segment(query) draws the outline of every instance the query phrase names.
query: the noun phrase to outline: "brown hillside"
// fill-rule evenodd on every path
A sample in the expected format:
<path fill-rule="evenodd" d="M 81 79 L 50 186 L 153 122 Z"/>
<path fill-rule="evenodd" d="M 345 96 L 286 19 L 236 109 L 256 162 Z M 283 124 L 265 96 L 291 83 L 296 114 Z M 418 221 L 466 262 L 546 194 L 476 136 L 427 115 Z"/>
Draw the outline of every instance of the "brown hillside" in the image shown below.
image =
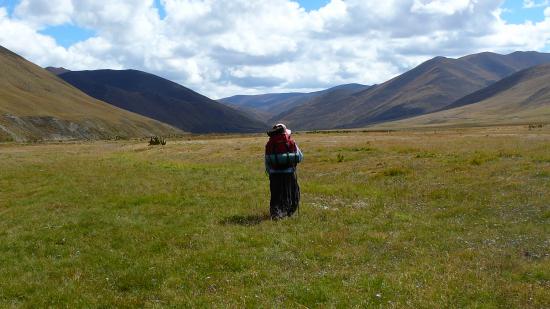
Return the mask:
<path fill-rule="evenodd" d="M 453 108 L 404 120 L 380 125 L 379 127 L 418 127 L 470 125 L 516 124 L 539 123 L 550 123 L 550 64 L 544 64 L 518 72 L 490 86 L 465 97 L 452 104 Z"/>
<path fill-rule="evenodd" d="M 372 124 L 407 118 L 440 110 L 445 108 L 460 98 L 483 88 L 513 73 L 535 65 L 550 62 L 550 54 L 527 52 L 517 52 L 507 55 L 502 55 L 491 53 L 483 53 L 455 59 L 441 57 L 437 57 L 425 62 L 413 69 L 382 84 L 337 100 L 320 98 L 299 106 L 277 116 L 278 120 L 286 122 L 296 128 L 303 129 L 323 129 L 363 127 Z"/>
<path fill-rule="evenodd" d="M 127 137 L 139 137 L 153 135 L 164 135 L 182 133 L 182 131 L 157 121 L 128 112 L 92 98 L 71 86 L 47 71 L 4 48 L 0 46 L 0 65 L 2 69 L 0 73 L 0 140 L 14 140 L 18 141 L 35 140 L 70 139 L 94 139 L 111 138 L 116 136 Z"/>

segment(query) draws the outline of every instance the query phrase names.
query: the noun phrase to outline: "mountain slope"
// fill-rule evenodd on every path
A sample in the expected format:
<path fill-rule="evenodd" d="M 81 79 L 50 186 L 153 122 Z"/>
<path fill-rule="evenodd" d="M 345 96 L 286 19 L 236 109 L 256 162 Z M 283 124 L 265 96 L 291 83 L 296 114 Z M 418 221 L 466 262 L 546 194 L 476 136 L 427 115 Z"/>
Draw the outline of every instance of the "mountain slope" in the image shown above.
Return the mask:
<path fill-rule="evenodd" d="M 63 73 L 59 77 L 91 96 L 116 106 L 163 122 L 186 131 L 201 133 L 216 132 L 258 132 L 266 128 L 264 124 L 247 116 L 243 113 L 208 98 L 178 84 L 149 73 L 133 70 L 98 70 L 96 71 L 74 71 Z"/>
<path fill-rule="evenodd" d="M 288 101 L 292 102 L 292 101 L 304 96 L 308 96 L 308 93 L 267 93 L 269 94 L 251 95 L 237 95 L 217 100 L 223 103 L 229 105 L 237 107 L 244 107 L 252 109 L 256 109 L 260 110 L 267 111 L 272 107 L 278 105 L 282 102 Z"/>
<path fill-rule="evenodd" d="M 517 52 L 507 55 L 502 55 L 491 53 L 484 53 L 471 55 L 456 59 L 437 57 L 425 62 L 413 69 L 382 84 L 337 100 L 314 101 L 298 106 L 283 113 L 273 118 L 287 123 L 295 128 L 304 129 L 354 128 L 392 120 L 402 119 L 443 109 L 461 97 L 483 88 L 513 73 L 537 64 L 550 62 L 550 54 L 530 52 Z"/>
<path fill-rule="evenodd" d="M 331 92 L 336 92 L 342 95 L 347 95 L 364 90 L 370 87 L 365 85 L 357 84 L 346 84 L 330 88 L 325 90 L 308 93 L 275 93 L 256 95 L 239 95 L 218 100 L 221 102 L 252 114 L 267 121 L 273 121 L 275 116 L 297 106 L 307 103 L 319 97 Z"/>
<path fill-rule="evenodd" d="M 182 131 L 167 125 L 115 107 L 92 98 L 59 79 L 47 71 L 12 52 L 0 46 L 0 113 L 0 140 L 14 140 L 18 141 L 35 140 L 68 139 L 87 139 L 110 138 L 117 136 L 136 137 L 182 133 Z"/>
<path fill-rule="evenodd" d="M 69 72 L 71 71 L 62 67 L 46 67 L 45 69 L 50 72 L 56 75 L 60 75 L 67 72 Z"/>
<path fill-rule="evenodd" d="M 390 123 L 381 124 L 380 127 L 422 127 L 452 125 L 490 125 L 494 124 L 535 123 L 541 122 L 550 123 L 550 64 L 544 64 L 520 71 L 479 91 L 473 93 L 451 104 L 448 109 L 433 113 Z"/>

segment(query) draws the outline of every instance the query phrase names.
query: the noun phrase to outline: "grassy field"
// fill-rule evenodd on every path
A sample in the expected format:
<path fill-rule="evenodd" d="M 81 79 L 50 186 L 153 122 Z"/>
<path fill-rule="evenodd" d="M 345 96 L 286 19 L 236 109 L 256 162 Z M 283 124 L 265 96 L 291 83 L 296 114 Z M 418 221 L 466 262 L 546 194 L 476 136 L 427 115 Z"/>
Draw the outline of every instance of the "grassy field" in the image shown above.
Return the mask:
<path fill-rule="evenodd" d="M 363 132 L 295 135 L 306 157 L 299 171 L 303 202 L 297 217 L 275 222 L 267 220 L 269 191 L 262 158 L 265 136 L 203 137 L 172 141 L 165 146 L 150 147 L 144 142 L 101 142 L 80 144 L 0 145 L 0 307 L 110 307 L 141 306 L 292 307 L 477 308 L 550 308 L 550 125 L 542 128 L 511 127 L 380 133 Z"/>

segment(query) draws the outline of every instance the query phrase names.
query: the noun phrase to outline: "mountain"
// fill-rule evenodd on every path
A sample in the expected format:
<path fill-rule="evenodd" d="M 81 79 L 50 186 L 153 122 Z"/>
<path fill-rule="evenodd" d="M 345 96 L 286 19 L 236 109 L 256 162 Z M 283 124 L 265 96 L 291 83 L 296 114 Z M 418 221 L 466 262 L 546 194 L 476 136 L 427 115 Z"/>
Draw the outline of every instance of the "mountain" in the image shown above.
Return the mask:
<path fill-rule="evenodd" d="M 278 113 L 277 110 L 278 105 L 282 112 L 283 111 L 294 106 L 294 102 L 301 100 L 299 99 L 310 95 L 307 93 L 269 93 L 271 94 L 251 95 L 238 95 L 217 100 L 221 103 L 227 105 L 244 112 L 251 116 L 261 120 L 265 122 Z"/>
<path fill-rule="evenodd" d="M 525 123 L 550 123 L 550 64 L 543 64 L 516 73 L 493 84 L 456 101 L 450 105 L 445 110 L 399 121 L 381 124 L 380 127 L 423 127 L 457 125 L 483 125 Z"/>
<path fill-rule="evenodd" d="M 324 90 L 310 93 L 273 93 L 257 95 L 238 95 L 218 100 L 223 103 L 249 113 L 265 121 L 274 121 L 272 118 L 292 108 L 306 103 L 314 99 L 329 93 L 334 92 L 350 94 L 364 90 L 370 87 L 365 85 L 357 84 L 344 84 Z"/>
<path fill-rule="evenodd" d="M 89 95 L 123 109 L 166 123 L 183 130 L 198 133 L 225 132 L 257 132 L 265 130 L 265 124 L 248 116 L 241 112 L 217 102 L 178 84 L 152 74 L 134 70 L 97 70 L 95 71 L 74 71 L 63 73 L 59 77 Z"/>
<path fill-rule="evenodd" d="M 384 83 L 350 95 L 329 100 L 315 100 L 295 107 L 280 114 L 272 119 L 284 122 L 296 129 L 318 129 L 355 128 L 388 121 L 402 119 L 424 114 L 443 109 L 464 96 L 484 88 L 493 83 L 509 75 L 532 66 L 544 63 L 550 63 L 550 54 L 531 52 L 516 52 L 508 55 L 503 55 L 492 53 L 483 53 L 471 55 L 456 59 L 441 57 L 437 57 L 427 61 L 407 72 Z"/>
<path fill-rule="evenodd" d="M 46 67 L 45 69 L 50 72 L 56 75 L 60 75 L 67 72 L 69 72 L 71 71 L 62 67 Z"/>
<path fill-rule="evenodd" d="M 308 93 L 268 93 L 270 94 L 250 95 L 237 95 L 217 100 L 226 104 L 237 107 L 244 107 L 253 109 L 257 109 L 267 111 L 272 107 L 278 105 L 282 102 L 289 101 L 291 102 L 301 97 L 308 96 Z"/>
<path fill-rule="evenodd" d="M 40 140 L 77 139 L 95 139 L 112 138 L 117 136 L 128 137 L 143 137 L 153 135 L 166 135 L 182 133 L 180 130 L 159 122 L 112 106 L 106 103 L 93 99 L 40 67 L 28 61 L 16 54 L 0 46 L 0 113 L 0 140 L 14 140 L 19 141 Z"/>

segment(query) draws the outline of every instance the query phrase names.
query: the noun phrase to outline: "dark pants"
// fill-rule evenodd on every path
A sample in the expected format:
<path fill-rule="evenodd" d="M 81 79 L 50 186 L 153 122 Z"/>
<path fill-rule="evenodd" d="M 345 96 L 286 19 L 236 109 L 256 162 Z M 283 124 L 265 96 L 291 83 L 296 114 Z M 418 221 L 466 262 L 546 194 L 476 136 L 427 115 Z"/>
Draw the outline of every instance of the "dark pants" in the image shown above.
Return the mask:
<path fill-rule="evenodd" d="M 281 173 L 279 174 L 269 174 L 271 197 L 270 204 L 270 214 L 272 219 L 276 219 L 290 216 L 299 208 L 300 190 L 297 179 L 296 173 Z"/>

